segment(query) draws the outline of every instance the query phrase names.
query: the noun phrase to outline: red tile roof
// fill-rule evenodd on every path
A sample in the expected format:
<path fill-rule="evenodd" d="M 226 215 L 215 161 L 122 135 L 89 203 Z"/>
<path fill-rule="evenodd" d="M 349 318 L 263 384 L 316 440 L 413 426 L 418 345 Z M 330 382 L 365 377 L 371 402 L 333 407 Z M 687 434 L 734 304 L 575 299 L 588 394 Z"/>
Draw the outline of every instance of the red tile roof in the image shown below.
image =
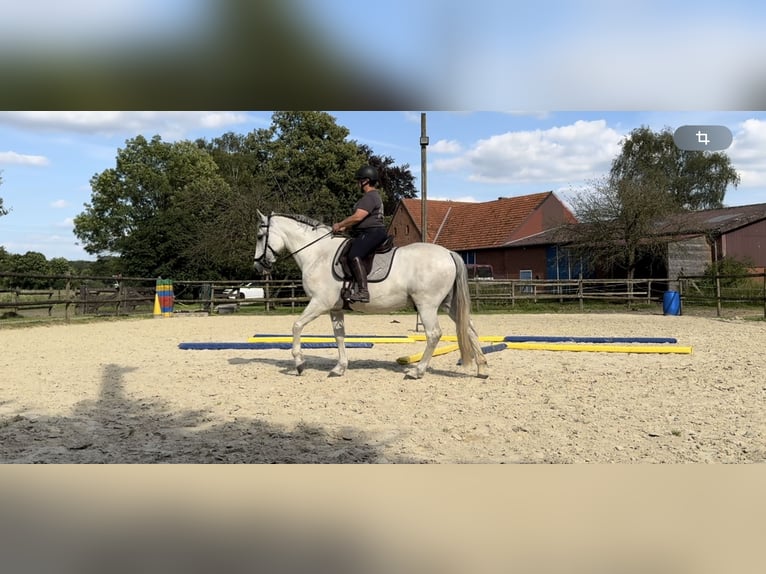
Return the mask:
<path fill-rule="evenodd" d="M 514 234 L 533 212 L 539 208 L 543 202 L 551 196 L 553 192 L 544 192 L 517 197 L 503 198 L 492 201 L 480 203 L 433 200 L 427 200 L 427 240 L 441 245 L 449 249 L 477 249 L 501 246 L 514 239 Z M 402 208 L 407 210 L 420 231 L 421 223 L 421 199 L 402 199 Z"/>

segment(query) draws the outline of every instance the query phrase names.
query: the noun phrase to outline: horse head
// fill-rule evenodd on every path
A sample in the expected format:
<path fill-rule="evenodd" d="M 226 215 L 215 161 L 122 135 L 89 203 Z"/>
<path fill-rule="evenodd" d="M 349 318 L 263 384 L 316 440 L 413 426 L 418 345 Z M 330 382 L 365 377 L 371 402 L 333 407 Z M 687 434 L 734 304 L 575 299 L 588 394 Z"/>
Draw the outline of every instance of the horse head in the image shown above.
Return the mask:
<path fill-rule="evenodd" d="M 279 238 L 279 234 L 273 233 L 272 220 L 272 216 L 266 216 L 259 211 L 257 211 L 259 219 L 254 260 L 254 268 L 259 274 L 268 273 L 276 260 L 278 252 L 283 248 L 282 240 Z"/>

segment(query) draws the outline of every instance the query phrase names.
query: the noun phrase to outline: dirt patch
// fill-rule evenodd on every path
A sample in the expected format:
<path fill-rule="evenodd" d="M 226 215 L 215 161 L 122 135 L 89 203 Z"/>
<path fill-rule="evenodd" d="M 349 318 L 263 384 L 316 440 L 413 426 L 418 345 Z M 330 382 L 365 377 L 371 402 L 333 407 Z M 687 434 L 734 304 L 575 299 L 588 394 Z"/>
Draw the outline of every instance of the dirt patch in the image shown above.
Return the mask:
<path fill-rule="evenodd" d="M 424 343 L 377 344 L 371 349 L 349 349 L 350 367 L 345 377 L 328 378 L 337 356 L 336 349 L 306 349 L 307 371 L 300 377 L 288 374 L 293 360 L 289 350 L 180 350 L 180 342 L 243 342 L 254 333 L 289 333 L 294 317 L 178 317 L 0 330 L 0 461 L 24 463 L 267 463 L 389 463 L 762 462 L 766 459 L 764 400 L 766 393 L 766 366 L 761 356 L 766 345 L 766 323 L 701 317 L 621 314 L 541 315 L 475 315 L 480 335 L 526 335 L 622 337 L 675 337 L 680 345 L 693 347 L 693 354 L 654 354 L 511 350 L 489 353 L 490 378 L 482 381 L 457 365 L 456 352 L 435 357 L 423 380 L 405 380 L 397 358 L 422 351 Z M 415 316 L 347 316 L 347 334 L 407 335 L 415 331 Z M 331 333 L 329 318 L 323 316 L 308 327 L 306 334 Z M 441 321 L 445 334 L 454 334 L 454 326 L 445 315 Z"/>

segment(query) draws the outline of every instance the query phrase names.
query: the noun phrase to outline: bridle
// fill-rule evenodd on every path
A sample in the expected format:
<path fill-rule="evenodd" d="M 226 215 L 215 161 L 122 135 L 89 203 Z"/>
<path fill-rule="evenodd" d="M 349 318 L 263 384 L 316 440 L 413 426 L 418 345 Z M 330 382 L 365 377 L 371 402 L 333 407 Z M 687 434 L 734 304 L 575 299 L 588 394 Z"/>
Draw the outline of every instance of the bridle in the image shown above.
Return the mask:
<path fill-rule="evenodd" d="M 273 214 L 268 216 L 266 224 L 259 223 L 258 231 L 260 231 L 265 227 L 265 232 L 264 236 L 265 246 L 262 255 L 253 261 L 259 264 L 263 268 L 265 272 L 269 273 L 274 265 L 278 260 L 293 256 L 303 250 L 328 236 L 333 234 L 332 230 L 292 252 L 281 256 L 269 245 L 269 235 L 271 224 L 271 219 Z M 271 261 L 266 257 L 269 251 L 272 256 Z"/>

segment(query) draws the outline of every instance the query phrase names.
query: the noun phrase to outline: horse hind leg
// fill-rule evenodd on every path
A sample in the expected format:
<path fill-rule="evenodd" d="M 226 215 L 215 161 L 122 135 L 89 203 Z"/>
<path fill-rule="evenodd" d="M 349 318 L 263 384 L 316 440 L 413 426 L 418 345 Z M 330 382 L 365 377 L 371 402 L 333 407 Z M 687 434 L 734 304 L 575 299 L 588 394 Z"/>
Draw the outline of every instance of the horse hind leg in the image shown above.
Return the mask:
<path fill-rule="evenodd" d="M 422 378 L 427 369 L 436 347 L 442 335 L 442 331 L 438 321 L 437 307 L 426 309 L 418 307 L 426 338 L 426 347 L 420 360 L 416 365 L 405 372 L 405 378 L 410 379 L 418 379 Z"/>

